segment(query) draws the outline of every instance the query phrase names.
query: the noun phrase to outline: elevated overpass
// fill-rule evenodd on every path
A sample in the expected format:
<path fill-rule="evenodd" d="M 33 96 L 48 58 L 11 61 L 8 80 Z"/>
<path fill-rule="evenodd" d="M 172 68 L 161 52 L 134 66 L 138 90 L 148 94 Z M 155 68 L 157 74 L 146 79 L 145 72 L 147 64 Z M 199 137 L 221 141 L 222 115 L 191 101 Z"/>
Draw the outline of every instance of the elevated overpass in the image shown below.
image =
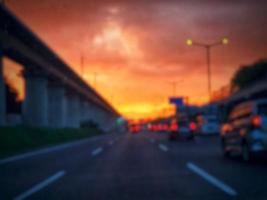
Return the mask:
<path fill-rule="evenodd" d="M 27 27 L 3 5 L 0 5 L 0 125 L 6 125 L 6 111 L 5 92 L 3 72 L 3 58 L 6 57 L 18 63 L 23 66 L 23 73 L 25 80 L 25 98 L 23 103 L 22 114 L 23 123 L 28 126 L 49 127 L 61 128 L 66 127 L 78 127 L 83 123 L 90 121 L 94 122 L 104 129 L 110 129 L 115 126 L 116 120 L 120 115 L 109 103 L 82 79 L 61 59 Z"/>

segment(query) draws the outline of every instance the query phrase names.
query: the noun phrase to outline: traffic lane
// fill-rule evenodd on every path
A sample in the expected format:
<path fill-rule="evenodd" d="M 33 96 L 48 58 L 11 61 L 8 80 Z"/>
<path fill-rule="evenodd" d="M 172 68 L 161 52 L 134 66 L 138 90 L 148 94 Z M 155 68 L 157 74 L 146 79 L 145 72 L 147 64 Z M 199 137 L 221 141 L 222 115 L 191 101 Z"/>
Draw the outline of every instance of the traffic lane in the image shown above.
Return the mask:
<path fill-rule="evenodd" d="M 145 135 L 146 138 L 151 139 L 157 141 L 161 141 L 166 140 L 168 139 L 167 135 L 168 137 L 168 132 L 154 132 L 148 131 L 144 131 L 138 134 L 142 134 Z"/>
<path fill-rule="evenodd" d="M 172 160 L 174 165 L 181 163 L 191 172 L 191 176 L 193 174 L 202 182 L 196 185 L 194 181 L 189 183 L 198 188 L 206 193 L 213 197 L 216 196 L 210 190 L 209 188 L 203 188 L 202 185 L 204 184 L 216 189 L 218 191 L 220 191 L 220 194 L 215 194 L 217 195 L 215 199 L 238 199 L 238 194 L 235 190 L 235 188 L 233 188 L 229 185 L 220 179 L 211 175 L 211 174 L 200 167 L 193 162 L 193 156 L 199 157 L 195 152 L 202 152 L 203 156 L 208 156 L 218 145 L 213 142 L 211 144 L 210 140 L 218 141 L 218 138 L 213 136 L 207 138 L 207 139 L 203 140 L 202 137 L 197 137 L 193 140 L 188 140 L 184 139 L 180 141 L 173 142 L 168 140 L 168 134 L 162 134 L 161 140 L 156 141 L 155 145 L 157 145 L 161 148 L 163 146 L 162 150 L 166 151 L 166 148 L 169 153 L 170 160 Z M 200 148 L 194 148 L 198 144 Z M 203 145 L 207 148 L 202 148 Z M 151 139 L 146 139 L 149 141 Z M 219 149 L 217 147 L 217 152 Z M 201 171 L 201 173 L 198 172 Z M 193 168 L 198 168 L 196 169 Z"/>
<path fill-rule="evenodd" d="M 174 162 L 167 151 L 162 151 L 158 146 L 147 142 L 145 135 L 141 134 L 133 135 L 129 134 L 115 144 L 109 150 L 104 151 L 95 158 L 93 163 L 88 162 L 88 158 L 84 158 L 84 162 L 73 166 L 72 170 L 67 171 L 65 176 L 54 185 L 46 188 L 32 196 L 31 199 L 115 199 L 113 200 L 122 199 L 128 200 L 135 199 L 197 199 L 201 198 L 208 199 L 228 199 L 225 194 L 213 187 L 207 184 L 203 184 L 202 180 L 197 177 L 186 168 L 183 162 L 177 159 Z"/>
<path fill-rule="evenodd" d="M 103 134 L 100 136 L 95 136 L 90 138 L 86 138 L 69 142 L 51 145 L 50 145 L 43 147 L 34 149 L 30 151 L 25 152 L 20 154 L 5 158 L 1 159 L 0 160 L 0 165 L 6 164 L 9 163 L 17 162 L 21 160 L 25 160 L 29 158 L 32 158 L 36 156 L 40 156 L 45 155 L 49 153 L 53 153 L 59 151 L 59 152 L 69 148 L 74 148 L 77 146 L 78 146 L 82 145 L 86 143 L 91 143 L 100 140 L 107 139 L 107 137 L 112 137 L 116 134 Z"/>
<path fill-rule="evenodd" d="M 267 190 L 266 192 L 267 184 L 267 175 L 266 171 L 267 167 L 267 163 L 266 158 L 259 158 L 250 163 L 246 163 L 241 160 L 241 158 L 236 156 L 229 159 L 223 157 L 220 149 L 216 154 L 214 153 L 209 156 L 212 161 L 213 162 L 209 162 L 201 157 L 194 160 L 197 162 L 211 173 L 221 177 L 228 183 L 234 187 L 239 193 L 240 199 L 266 199 L 267 195 Z"/>
<path fill-rule="evenodd" d="M 89 162 L 93 151 L 101 146 L 108 148 L 109 142 L 117 140 L 117 137 L 121 137 L 123 136 L 111 135 L 107 135 L 97 138 L 92 138 L 84 143 L 80 145 L 71 147 L 61 150 L 26 158 L 24 159 L 0 165 L 0 184 L 1 190 L 0 195 L 0 199 L 10 199 L 19 193 L 23 192 L 28 188 L 49 176 L 62 169 L 67 170 L 78 163 L 84 162 L 84 158 L 88 158 Z"/>
<path fill-rule="evenodd" d="M 170 151 L 173 157 L 179 157 L 179 159 L 184 161 L 185 163 L 192 162 L 204 169 L 212 175 L 216 177 L 229 185 L 235 189 L 238 193 L 237 199 L 266 199 L 267 195 L 267 190 L 266 192 L 267 184 L 267 172 L 266 174 L 267 160 L 263 157 L 259 157 L 250 163 L 246 163 L 242 161 L 240 157 L 236 156 L 228 159 L 223 157 L 220 147 L 220 141 L 219 137 L 210 136 L 212 137 L 196 137 L 195 141 L 167 142 L 166 139 L 164 144 L 169 147 Z"/>
<path fill-rule="evenodd" d="M 0 185 L 4 192 L 0 197 L 3 196 L 12 197 L 17 193 L 23 191 L 32 185 L 39 181 L 44 179 L 54 173 L 54 172 L 63 168 L 67 168 L 75 163 L 82 162 L 85 155 L 89 156 L 91 151 L 104 143 L 107 143 L 105 139 L 111 137 L 105 137 L 98 140 L 91 140 L 84 144 L 59 151 L 52 152 L 44 155 L 36 156 L 15 162 L 9 163 L 8 164 L 0 165 Z"/>

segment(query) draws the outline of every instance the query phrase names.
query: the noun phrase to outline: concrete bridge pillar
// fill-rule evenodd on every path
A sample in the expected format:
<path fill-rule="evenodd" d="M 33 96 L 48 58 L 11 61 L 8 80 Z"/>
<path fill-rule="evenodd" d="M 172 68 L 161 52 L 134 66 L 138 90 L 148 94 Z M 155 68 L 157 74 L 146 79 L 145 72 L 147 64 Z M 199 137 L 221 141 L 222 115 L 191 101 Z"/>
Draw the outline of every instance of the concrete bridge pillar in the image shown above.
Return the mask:
<path fill-rule="evenodd" d="M 89 101 L 85 100 L 83 102 L 82 100 L 81 115 L 82 113 L 81 119 L 82 123 L 95 122 L 94 116 L 94 112 L 93 105 L 91 105 L 91 103 Z"/>
<path fill-rule="evenodd" d="M 110 114 L 109 119 L 110 129 L 113 130 L 116 128 L 117 122 L 116 123 L 117 119 L 115 116 L 111 115 Z"/>
<path fill-rule="evenodd" d="M 3 51 L 0 45 L 0 126 L 5 126 L 6 124 L 6 108 L 5 85 L 3 71 Z"/>
<path fill-rule="evenodd" d="M 83 101 L 81 109 L 81 115 L 82 113 L 81 120 L 83 122 L 87 122 L 91 121 L 98 125 L 99 128 L 104 131 L 108 131 L 115 127 L 115 122 L 110 114 L 105 110 L 101 107 L 91 102 L 85 101 Z"/>
<path fill-rule="evenodd" d="M 80 120 L 81 124 L 86 123 L 88 122 L 87 115 L 87 109 L 88 105 L 87 101 L 86 101 L 82 99 L 81 98 L 80 105 Z"/>
<path fill-rule="evenodd" d="M 25 88 L 26 89 L 25 94 L 25 99 L 23 103 L 23 120 L 25 124 L 25 125 L 37 127 L 46 127 L 48 124 L 48 117 L 47 113 L 48 109 L 48 90 L 47 86 L 48 80 L 46 76 L 40 71 L 38 71 L 26 69 L 24 72 L 25 82 L 26 83 Z"/>
<path fill-rule="evenodd" d="M 94 111 L 93 116 L 94 122 L 97 124 L 100 129 L 104 130 L 105 120 L 103 117 L 102 109 L 95 105 L 93 107 Z"/>
<path fill-rule="evenodd" d="M 100 124 L 97 122 L 99 122 L 97 118 L 97 114 L 96 105 L 91 102 L 87 102 L 86 105 L 86 111 L 85 116 L 86 114 L 86 119 L 87 121 L 91 121 L 95 123 L 96 124 Z"/>
<path fill-rule="evenodd" d="M 109 114 L 106 111 L 99 107 L 97 107 L 95 114 L 96 119 L 99 126 L 102 130 L 106 132 L 110 130 L 111 129 L 110 118 Z"/>
<path fill-rule="evenodd" d="M 107 115 L 105 111 L 101 111 L 102 125 L 103 128 L 101 128 L 105 131 L 108 131 L 109 129 L 109 121 Z"/>
<path fill-rule="evenodd" d="M 109 113 L 107 112 L 105 112 L 105 120 L 106 128 L 105 126 L 106 130 L 106 131 L 110 131 L 110 130 L 114 129 L 115 123 L 113 116 Z"/>
<path fill-rule="evenodd" d="M 80 126 L 80 109 L 81 105 L 80 104 L 80 99 L 78 95 L 71 92 L 67 92 L 66 97 L 66 108 L 65 123 L 65 127 L 74 128 L 79 128 Z"/>
<path fill-rule="evenodd" d="M 65 88 L 64 88 L 63 84 L 59 83 L 50 83 L 48 89 L 48 123 L 50 127 L 55 128 L 64 128 L 65 124 L 66 106 Z"/>

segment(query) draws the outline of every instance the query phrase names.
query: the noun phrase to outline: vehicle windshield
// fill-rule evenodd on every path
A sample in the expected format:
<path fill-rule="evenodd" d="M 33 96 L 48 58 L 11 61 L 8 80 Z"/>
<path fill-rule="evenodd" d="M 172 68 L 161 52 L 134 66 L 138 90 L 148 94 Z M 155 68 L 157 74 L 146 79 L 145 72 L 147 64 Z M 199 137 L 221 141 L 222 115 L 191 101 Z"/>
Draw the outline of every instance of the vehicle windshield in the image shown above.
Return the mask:
<path fill-rule="evenodd" d="M 0 0 L 0 200 L 185 200 L 267 200 L 267 0 Z"/>
<path fill-rule="evenodd" d="M 212 115 L 213 116 L 208 116 L 204 117 L 204 121 L 211 122 L 216 122 L 217 121 L 217 117 Z"/>
<path fill-rule="evenodd" d="M 207 119 L 207 121 L 211 123 L 215 123 L 219 121 L 215 119 Z"/>

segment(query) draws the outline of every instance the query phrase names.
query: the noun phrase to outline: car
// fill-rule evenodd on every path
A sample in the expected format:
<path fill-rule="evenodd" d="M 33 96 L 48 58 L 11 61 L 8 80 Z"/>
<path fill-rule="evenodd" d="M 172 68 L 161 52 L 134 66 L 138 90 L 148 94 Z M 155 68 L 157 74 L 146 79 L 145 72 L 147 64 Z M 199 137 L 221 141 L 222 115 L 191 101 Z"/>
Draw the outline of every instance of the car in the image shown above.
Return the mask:
<path fill-rule="evenodd" d="M 173 119 L 170 124 L 169 129 L 170 134 L 169 135 L 169 140 L 173 141 L 171 140 L 177 140 L 178 125 L 177 120 L 175 119 Z"/>
<path fill-rule="evenodd" d="M 220 130 L 220 126 L 219 121 L 216 115 L 203 115 L 198 117 L 197 118 L 197 130 L 200 135 L 219 135 Z"/>
<path fill-rule="evenodd" d="M 170 131 L 169 140 L 181 140 L 185 139 L 189 140 L 194 139 L 196 128 L 196 123 L 188 120 L 182 120 L 176 121 L 178 120 L 173 120 L 170 125 Z"/>
<path fill-rule="evenodd" d="M 133 124 L 129 126 L 129 132 L 133 134 L 136 134 L 140 132 L 141 131 L 141 127 L 140 126 L 136 124 Z"/>
<path fill-rule="evenodd" d="M 222 125 L 220 133 L 223 153 L 225 156 L 229 156 L 233 153 L 237 153 L 241 154 L 243 160 L 248 161 L 257 153 L 262 153 L 266 154 L 267 150 L 267 99 L 258 99 L 260 100 L 255 100 L 241 103 L 235 106 L 230 113 L 225 123 Z"/>

